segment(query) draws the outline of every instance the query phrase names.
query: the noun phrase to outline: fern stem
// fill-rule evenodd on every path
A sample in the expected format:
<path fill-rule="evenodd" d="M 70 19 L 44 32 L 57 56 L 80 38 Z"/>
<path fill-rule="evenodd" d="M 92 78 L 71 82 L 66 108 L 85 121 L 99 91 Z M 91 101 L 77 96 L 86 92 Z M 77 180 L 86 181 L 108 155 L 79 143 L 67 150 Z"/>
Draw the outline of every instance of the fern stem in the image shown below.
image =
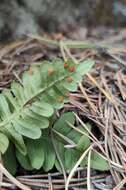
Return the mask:
<path fill-rule="evenodd" d="M 66 46 L 69 48 L 78 49 L 87 49 L 85 48 L 92 49 L 105 48 L 109 49 L 113 46 L 103 43 L 97 44 L 93 43 L 78 41 L 74 41 L 70 40 L 66 41 L 62 41 L 54 40 L 50 39 L 35 35 L 30 34 L 29 36 L 28 34 L 29 37 L 37 40 L 42 42 L 43 43 L 56 46 L 60 47 L 60 42 L 61 42 Z"/>

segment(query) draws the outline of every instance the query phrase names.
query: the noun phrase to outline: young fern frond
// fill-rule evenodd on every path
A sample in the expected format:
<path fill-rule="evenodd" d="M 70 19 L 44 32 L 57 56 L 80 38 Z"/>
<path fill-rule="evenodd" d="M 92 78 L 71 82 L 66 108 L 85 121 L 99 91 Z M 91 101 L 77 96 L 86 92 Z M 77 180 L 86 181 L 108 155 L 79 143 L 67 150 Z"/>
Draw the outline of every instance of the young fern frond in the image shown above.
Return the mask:
<path fill-rule="evenodd" d="M 3 134 L 0 143 L 0 152 L 4 153 L 8 147 L 8 139 L 14 143 L 19 152 L 26 156 L 27 150 L 23 136 L 32 139 L 38 139 L 41 137 L 43 130 L 49 127 L 50 117 L 53 116 L 55 110 L 63 107 L 65 103 L 69 101 L 68 92 L 71 91 L 76 91 L 78 82 L 82 81 L 82 77 L 85 73 L 89 72 L 95 61 L 89 60 L 85 61 L 77 65 L 72 60 L 68 60 L 67 64 L 60 59 L 56 59 L 51 62 L 47 61 L 43 61 L 39 66 L 33 66 L 27 71 L 23 74 L 22 79 L 22 84 L 16 82 L 12 82 L 10 89 L 3 90 L 3 91 L 0 95 L 0 134 Z M 2 147 L 2 143 L 4 144 L 4 148 Z"/>

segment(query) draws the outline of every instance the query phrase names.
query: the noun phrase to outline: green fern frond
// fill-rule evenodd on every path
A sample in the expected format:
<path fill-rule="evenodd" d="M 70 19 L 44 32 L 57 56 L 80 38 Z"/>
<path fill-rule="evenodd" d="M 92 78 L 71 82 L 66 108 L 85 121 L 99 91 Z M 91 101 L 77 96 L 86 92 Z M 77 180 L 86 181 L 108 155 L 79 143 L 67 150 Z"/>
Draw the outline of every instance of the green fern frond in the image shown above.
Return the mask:
<path fill-rule="evenodd" d="M 26 144 L 28 144 L 24 141 L 24 137 L 31 139 L 39 139 L 42 135 L 44 129 L 48 128 L 50 123 L 50 119 L 53 115 L 55 110 L 63 107 L 65 103 L 69 101 L 68 92 L 71 91 L 76 91 L 78 83 L 82 80 L 83 74 L 89 72 L 95 61 L 89 60 L 85 61 L 79 64 L 75 64 L 72 60 L 68 60 L 65 66 L 64 63 L 61 59 L 56 59 L 51 62 L 47 61 L 43 61 L 39 66 L 33 66 L 27 71 L 23 74 L 22 79 L 22 83 L 12 82 L 11 88 L 3 91 L 0 95 L 0 134 L 4 134 L 0 142 L 0 150 L 2 153 L 5 152 L 8 146 L 8 139 L 14 143 L 19 152 L 26 155 L 27 151 Z M 6 148 L 2 149 L 2 141 L 5 142 L 5 137 L 6 139 L 5 147 Z"/>

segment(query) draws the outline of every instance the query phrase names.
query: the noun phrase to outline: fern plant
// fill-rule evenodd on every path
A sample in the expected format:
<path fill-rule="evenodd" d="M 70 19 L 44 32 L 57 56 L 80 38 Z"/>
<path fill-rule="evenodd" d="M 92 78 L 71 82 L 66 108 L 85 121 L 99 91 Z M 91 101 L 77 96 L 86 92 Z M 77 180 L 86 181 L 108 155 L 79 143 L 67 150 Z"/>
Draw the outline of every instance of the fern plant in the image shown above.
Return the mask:
<path fill-rule="evenodd" d="M 73 112 L 66 112 L 68 113 L 64 113 L 55 123 L 52 130 L 55 135 L 55 141 L 57 149 L 58 153 L 59 151 L 60 159 L 61 159 L 64 166 L 65 171 L 69 171 L 73 168 L 77 161 L 81 156 L 89 147 L 91 144 L 90 136 L 86 129 L 82 126 L 75 126 L 75 116 Z M 91 156 L 91 168 L 96 169 L 102 171 L 108 170 L 109 168 L 108 164 L 105 159 L 104 159 L 98 154 L 94 151 L 92 151 Z M 56 159 L 55 164 L 56 168 L 60 171 L 62 172 L 61 167 L 59 163 L 58 159 Z M 84 167 L 87 165 L 87 157 L 81 162 L 81 166 Z M 92 126 L 88 123 L 85 124 L 85 125 L 89 132 L 90 131 L 91 131 Z M 74 128 L 72 128 L 69 126 L 74 126 Z M 77 130 L 74 129 L 76 128 Z M 60 136 L 60 140 L 59 138 Z"/>
<path fill-rule="evenodd" d="M 63 114 L 62 114 L 59 119 L 58 119 L 52 124 L 50 129 L 48 128 L 39 139 L 35 140 L 30 140 L 28 139 L 25 141 L 27 145 L 27 153 L 26 155 L 22 155 L 17 149 L 16 151 L 16 155 L 19 162 L 21 166 L 27 170 L 30 170 L 43 168 L 43 170 L 47 172 L 51 170 L 55 166 L 62 174 L 64 168 L 65 171 L 68 172 L 73 168 L 77 161 L 83 153 L 89 147 L 91 143 L 88 132 L 82 127 L 84 126 L 75 126 L 78 130 L 82 132 L 82 133 L 81 133 L 71 128 L 70 125 L 74 125 L 75 123 L 75 115 L 71 112 L 67 112 Z M 109 168 L 107 161 L 103 159 L 100 155 L 92 151 L 91 158 L 91 168 L 93 168 L 102 171 L 108 170 Z M 11 145 L 3 156 L 3 159 L 6 167 L 13 173 L 16 171 L 16 159 L 14 154 L 12 145 Z M 84 167 L 87 165 L 87 157 L 81 162 L 81 166 Z M 86 126 L 90 132 L 91 126 L 88 122 Z M 84 135 L 83 132 L 87 135 L 88 136 Z"/>
<path fill-rule="evenodd" d="M 16 156 L 18 160 L 24 168 L 29 170 L 36 169 L 40 169 L 43 165 L 43 169 L 46 171 L 50 170 L 55 164 L 56 157 L 50 137 L 49 133 L 52 126 L 53 117 L 56 110 L 62 108 L 65 103 L 69 101 L 69 91 L 76 91 L 78 82 L 82 81 L 82 76 L 88 72 L 89 72 L 94 63 L 91 59 L 83 62 L 79 64 L 75 64 L 72 60 L 68 60 L 66 64 L 60 59 L 56 59 L 51 62 L 47 61 L 43 61 L 40 65 L 30 67 L 30 69 L 23 74 L 21 83 L 16 82 L 12 82 L 10 89 L 3 90 L 3 91 L 0 95 L 0 151 L 3 155 L 5 165 L 8 165 L 7 159 L 9 154 L 10 155 L 9 159 L 12 159 L 15 164 L 16 160 L 13 156 L 13 145 L 15 146 Z M 10 146 L 8 145 L 10 140 Z"/>

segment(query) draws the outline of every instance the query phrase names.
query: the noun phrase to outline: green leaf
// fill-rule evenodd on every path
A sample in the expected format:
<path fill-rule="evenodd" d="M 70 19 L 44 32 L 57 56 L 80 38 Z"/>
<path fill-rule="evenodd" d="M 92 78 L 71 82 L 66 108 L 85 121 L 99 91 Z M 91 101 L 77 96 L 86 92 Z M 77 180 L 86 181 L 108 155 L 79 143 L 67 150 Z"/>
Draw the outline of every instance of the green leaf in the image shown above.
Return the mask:
<path fill-rule="evenodd" d="M 49 124 L 49 122 L 48 118 L 42 116 L 32 112 L 31 110 L 27 109 L 26 109 L 24 113 L 24 114 L 23 118 L 28 122 L 32 123 L 32 126 L 34 123 L 35 127 L 36 127 L 36 126 L 40 128 L 41 129 L 43 129 L 48 128 Z"/>
<path fill-rule="evenodd" d="M 11 91 L 9 89 L 5 89 L 3 92 L 4 97 L 5 95 L 6 100 L 8 103 L 8 109 L 10 109 L 9 112 L 12 113 L 10 112 L 14 111 L 14 109 L 17 109 L 19 105 L 18 105 L 16 100 L 13 96 Z M 9 113 L 9 115 L 10 115 L 10 114 Z"/>
<path fill-rule="evenodd" d="M 50 88 L 52 89 L 49 89 L 47 93 L 45 93 L 45 94 L 42 98 L 42 99 L 52 105 L 53 108 L 58 109 L 62 108 L 64 104 L 64 101 L 62 102 L 59 101 L 59 97 L 64 96 L 58 93 L 57 92 L 57 91 L 53 89 L 55 88 Z M 65 94 L 65 91 L 64 92 Z"/>
<path fill-rule="evenodd" d="M 77 147 L 76 147 L 78 150 L 83 152 L 84 151 L 90 146 L 91 142 L 90 137 L 85 135 L 81 135 L 81 136 L 77 143 Z M 77 128 L 81 129 L 79 130 L 83 130 L 81 131 L 84 132 L 88 135 L 89 135 L 87 130 L 83 128 L 85 127 L 81 126 Z M 85 124 L 85 125 L 90 132 L 91 130 L 91 125 L 88 123 Z"/>
<path fill-rule="evenodd" d="M 76 148 L 80 151 L 84 151 L 89 147 L 91 142 L 89 137 L 88 137 L 84 135 L 80 138 L 80 139 L 77 144 L 77 147 Z"/>
<path fill-rule="evenodd" d="M 41 138 L 37 140 L 34 140 L 28 139 L 27 142 L 28 156 L 31 163 L 32 167 L 36 169 L 40 169 L 42 167 L 44 160 L 44 153 L 43 144 L 41 140 Z"/>
<path fill-rule="evenodd" d="M 81 153 L 73 149 L 67 149 L 65 152 L 65 169 L 68 171 L 70 171 L 74 166 L 79 158 L 80 154 Z"/>
<path fill-rule="evenodd" d="M 72 78 L 75 83 L 79 83 L 82 79 L 82 75 L 81 77 L 80 73 L 73 73 L 72 76 Z"/>
<path fill-rule="evenodd" d="M 45 159 L 44 160 L 43 167 L 44 171 L 48 172 L 50 170 L 53 168 L 55 161 L 55 157 L 56 157 L 55 153 L 51 140 L 48 138 L 43 138 L 42 141 L 44 152 Z"/>
<path fill-rule="evenodd" d="M 55 138 L 54 142 L 55 142 L 57 152 L 60 158 L 60 161 L 59 160 L 58 156 L 55 161 L 55 165 L 58 171 L 62 173 L 62 170 L 60 162 L 61 161 L 62 164 L 65 168 L 65 153 L 64 155 L 65 151 L 64 144 L 62 144 L 59 140 L 58 142 Z"/>
<path fill-rule="evenodd" d="M 91 69 L 95 62 L 93 60 L 89 59 L 85 61 L 80 63 L 77 68 L 77 72 L 81 74 L 79 75 L 83 75 L 88 73 Z"/>
<path fill-rule="evenodd" d="M 16 120 L 18 121 L 14 121 L 13 124 L 14 127 L 17 132 L 26 137 L 33 139 L 38 139 L 41 135 L 41 131 L 39 127 L 35 126 L 30 123 L 25 121 L 26 120 Z"/>
<path fill-rule="evenodd" d="M 77 146 L 76 147 L 77 150 L 82 152 L 86 150 L 90 145 L 91 142 L 89 137 L 85 135 L 83 135 L 77 131 L 73 129 L 67 134 L 68 139 L 69 138 L 76 143 Z M 75 127 L 83 132 L 87 133 L 88 135 L 88 132 L 81 126 L 79 126 Z M 87 126 L 89 130 L 91 130 L 91 126 L 88 124 L 85 125 Z"/>
<path fill-rule="evenodd" d="M 91 157 L 91 168 L 102 171 L 106 171 L 110 169 L 107 161 L 98 154 L 94 152 L 92 152 Z"/>
<path fill-rule="evenodd" d="M 78 132 L 73 129 L 67 134 L 68 139 L 69 138 L 77 144 L 80 139 L 82 135 Z M 77 128 L 78 128 L 78 127 L 77 126 Z"/>
<path fill-rule="evenodd" d="M 71 75 L 69 76 L 71 77 L 66 77 L 64 81 L 62 83 L 63 87 L 67 89 L 69 91 L 73 92 L 77 91 L 77 86 L 78 88 L 77 81 L 75 79 L 75 74 Z M 77 80 L 78 80 L 78 79 L 77 78 Z"/>
<path fill-rule="evenodd" d="M 15 175 L 17 170 L 17 163 L 15 154 L 14 147 L 13 148 L 12 144 L 10 144 L 6 152 L 4 152 L 6 153 L 2 155 L 2 158 L 4 166 L 12 175 Z"/>
<path fill-rule="evenodd" d="M 36 113 L 45 117 L 48 117 L 52 116 L 53 112 L 54 112 L 53 107 L 49 104 L 45 102 L 37 102 L 33 103 L 33 104 L 31 108 L 32 111 Z"/>
<path fill-rule="evenodd" d="M 19 83 L 13 82 L 12 81 L 11 87 L 11 91 L 14 95 L 16 100 L 19 105 L 23 105 L 25 101 L 24 89 Z"/>
<path fill-rule="evenodd" d="M 6 119 L 5 118 L 10 116 L 11 114 L 8 103 L 4 95 L 2 94 L 0 94 L 0 114 L 2 119 Z"/>
<path fill-rule="evenodd" d="M 25 156 L 23 155 L 18 151 L 16 151 L 16 155 L 17 159 L 20 164 L 25 170 L 29 170 L 30 171 L 34 169 L 31 165 L 28 155 Z"/>
<path fill-rule="evenodd" d="M 9 140 L 8 140 L 7 136 L 2 133 L 0 133 L 0 151 L 3 155 L 5 153 L 7 149 L 9 144 Z"/>
<path fill-rule="evenodd" d="M 41 76 L 40 72 L 39 67 L 33 66 L 31 67 L 29 72 L 25 72 L 23 75 L 23 83 L 24 87 L 26 90 L 27 97 L 31 97 L 32 93 L 34 94 L 36 91 L 37 90 L 41 88 L 41 82 L 42 84 L 41 80 Z"/>
<path fill-rule="evenodd" d="M 8 136 L 9 140 L 10 138 L 11 140 L 15 145 L 18 150 L 24 155 L 26 155 L 27 152 L 25 144 L 22 136 L 14 129 L 12 125 L 7 125 L 5 129 L 4 127 L 4 133 Z"/>
<path fill-rule="evenodd" d="M 64 135 L 67 135 L 71 130 L 71 128 L 70 128 L 68 123 L 67 122 L 71 123 L 73 125 L 75 122 L 75 117 L 73 113 L 72 112 L 68 112 L 63 114 L 62 114 L 60 118 L 56 121 L 54 125 L 54 129 Z"/>
<path fill-rule="evenodd" d="M 66 136 L 72 140 L 77 144 L 80 139 L 82 136 L 82 134 L 74 129 L 73 129 L 67 134 L 68 135 Z M 81 127 L 83 126 L 77 126 L 76 128 L 81 130 L 83 131 L 85 130 Z"/>

